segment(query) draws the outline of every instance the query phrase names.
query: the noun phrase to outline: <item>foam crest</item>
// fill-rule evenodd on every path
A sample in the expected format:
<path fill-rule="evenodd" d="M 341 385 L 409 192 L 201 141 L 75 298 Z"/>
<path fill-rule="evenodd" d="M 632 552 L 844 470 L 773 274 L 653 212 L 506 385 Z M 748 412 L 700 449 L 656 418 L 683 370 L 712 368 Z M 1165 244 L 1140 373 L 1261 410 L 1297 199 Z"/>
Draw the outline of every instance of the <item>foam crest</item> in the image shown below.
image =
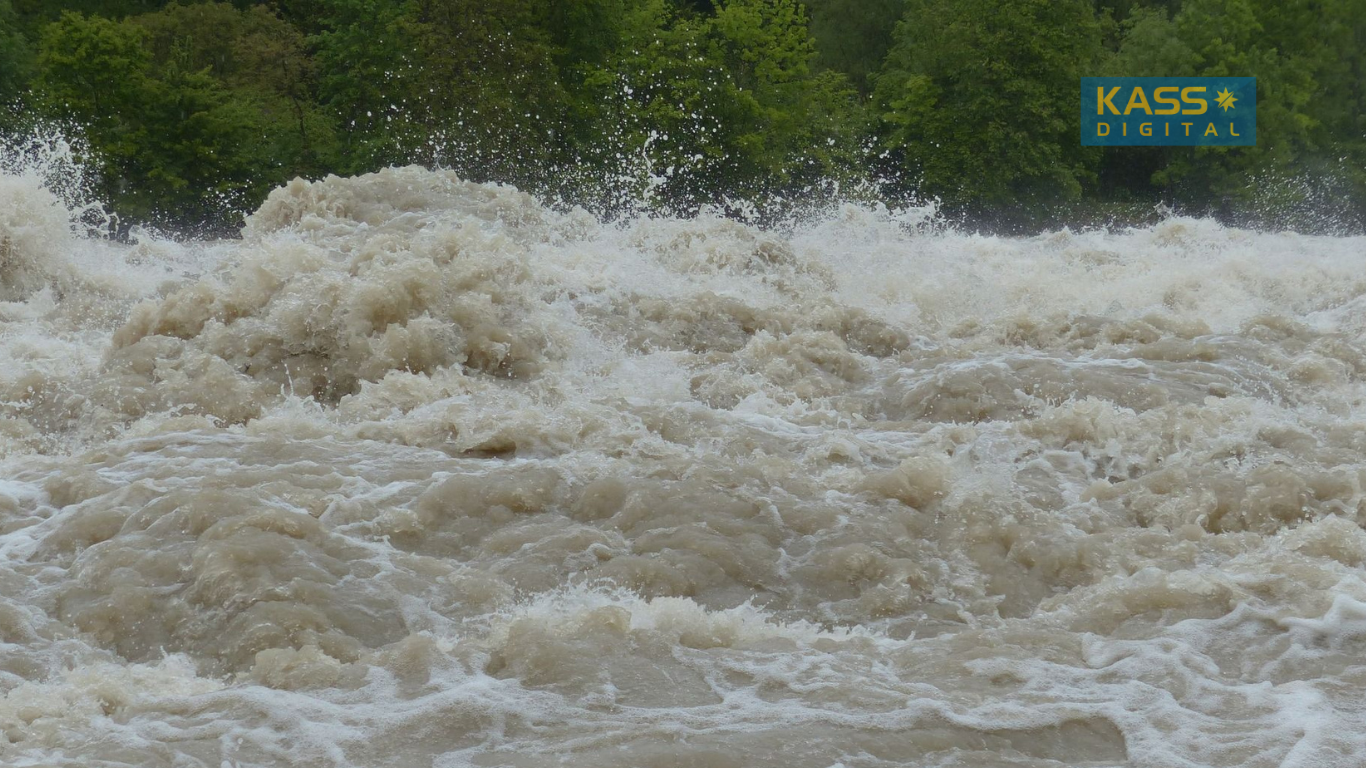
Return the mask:
<path fill-rule="evenodd" d="M 551 208 L 510 187 L 470 183 L 445 172 L 400 167 L 353 179 L 298 180 L 274 192 L 236 240 L 184 244 L 143 232 L 130 244 L 84 236 L 81 214 L 37 174 L 0 175 L 4 245 L 0 401 L 0 763 L 137 765 L 764 766 L 1351 765 L 1361 751 L 1366 539 L 1362 240 L 1248 232 L 1181 217 L 1126 232 L 1058 232 L 1013 240 L 950 230 L 929 211 L 850 206 L 767 229 L 715 214 L 599 222 L 581 211 Z"/>

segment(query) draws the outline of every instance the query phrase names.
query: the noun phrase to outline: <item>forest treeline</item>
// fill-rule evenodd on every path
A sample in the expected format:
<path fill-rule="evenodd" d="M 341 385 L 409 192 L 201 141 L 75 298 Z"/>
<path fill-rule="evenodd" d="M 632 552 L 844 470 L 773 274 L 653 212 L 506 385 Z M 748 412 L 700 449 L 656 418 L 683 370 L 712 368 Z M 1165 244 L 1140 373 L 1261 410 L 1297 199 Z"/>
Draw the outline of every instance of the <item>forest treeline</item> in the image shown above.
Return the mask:
<path fill-rule="evenodd" d="M 0 100 L 10 105 L 0 128 L 15 135 L 52 123 L 80 134 L 100 177 L 100 195 L 127 221 L 228 228 L 275 186 L 296 176 L 360 173 L 397 162 L 442 165 L 473 179 L 502 181 L 610 216 L 642 201 L 676 213 L 726 201 L 774 206 L 835 196 L 904 200 L 938 198 L 947 212 L 998 230 L 1139 218 L 1157 203 L 1255 225 L 1321 229 L 1359 228 L 1366 213 L 1366 0 L 293 0 L 213 2 L 142 0 L 0 0 Z M 1078 78 L 1089 75 L 1258 77 L 1257 147 L 1081 147 L 1078 138 Z"/>

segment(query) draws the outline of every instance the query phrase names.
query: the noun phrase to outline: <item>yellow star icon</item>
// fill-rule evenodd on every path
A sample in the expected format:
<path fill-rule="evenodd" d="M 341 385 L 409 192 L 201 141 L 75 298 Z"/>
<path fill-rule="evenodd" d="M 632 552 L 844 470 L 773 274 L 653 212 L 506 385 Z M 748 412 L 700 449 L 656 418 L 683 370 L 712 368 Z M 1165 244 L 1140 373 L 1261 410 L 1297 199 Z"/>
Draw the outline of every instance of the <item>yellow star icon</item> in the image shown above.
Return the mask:
<path fill-rule="evenodd" d="M 1225 88 L 1224 90 L 1216 94 L 1216 98 L 1218 105 L 1226 111 L 1234 106 L 1234 102 L 1238 100 Z"/>

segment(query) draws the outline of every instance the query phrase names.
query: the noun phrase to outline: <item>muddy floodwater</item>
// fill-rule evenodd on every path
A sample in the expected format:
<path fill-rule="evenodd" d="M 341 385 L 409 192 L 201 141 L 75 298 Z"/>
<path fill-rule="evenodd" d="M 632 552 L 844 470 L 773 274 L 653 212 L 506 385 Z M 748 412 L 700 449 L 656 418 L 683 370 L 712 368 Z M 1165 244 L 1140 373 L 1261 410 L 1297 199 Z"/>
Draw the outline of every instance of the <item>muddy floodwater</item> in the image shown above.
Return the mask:
<path fill-rule="evenodd" d="M 923 224 L 925 213 L 849 205 L 799 224 L 764 229 L 715 215 L 614 222 L 547 208 L 519 191 L 411 167 L 281 188 L 249 220 L 240 240 L 181 242 L 144 235 L 131 245 L 77 235 L 72 212 L 30 175 L 0 176 L 0 765 L 162 768 L 560 766 L 568 768 L 1095 768 L 1351 768 L 1366 760 L 1366 239 L 1249 232 L 1178 217 L 1144 229 L 996 239 Z"/>

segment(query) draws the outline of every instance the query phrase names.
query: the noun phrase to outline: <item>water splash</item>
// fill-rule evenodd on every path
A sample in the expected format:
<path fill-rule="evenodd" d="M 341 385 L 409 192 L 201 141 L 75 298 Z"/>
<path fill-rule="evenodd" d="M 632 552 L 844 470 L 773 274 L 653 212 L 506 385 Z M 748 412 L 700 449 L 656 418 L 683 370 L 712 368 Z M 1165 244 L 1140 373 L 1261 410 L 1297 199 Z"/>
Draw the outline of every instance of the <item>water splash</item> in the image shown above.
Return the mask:
<path fill-rule="evenodd" d="M 1256 233 L 1174 215 L 1149 228 L 1001 238 L 955 232 L 926 209 L 844 203 L 773 228 L 707 210 L 693 217 L 631 216 L 607 224 L 582 210 L 556 210 L 509 186 L 472 184 L 449 172 L 404 168 L 282 187 L 248 220 L 240 241 L 119 243 L 81 237 L 69 207 L 35 176 L 5 175 L 9 232 L 26 232 L 28 273 L 10 280 L 0 343 L 0 644 L 0 761 L 16 765 L 656 765 L 761 766 L 1354 765 L 1360 752 L 1360 606 L 1366 601 L 1362 419 L 1366 280 L 1359 275 L 1363 239 Z"/>

